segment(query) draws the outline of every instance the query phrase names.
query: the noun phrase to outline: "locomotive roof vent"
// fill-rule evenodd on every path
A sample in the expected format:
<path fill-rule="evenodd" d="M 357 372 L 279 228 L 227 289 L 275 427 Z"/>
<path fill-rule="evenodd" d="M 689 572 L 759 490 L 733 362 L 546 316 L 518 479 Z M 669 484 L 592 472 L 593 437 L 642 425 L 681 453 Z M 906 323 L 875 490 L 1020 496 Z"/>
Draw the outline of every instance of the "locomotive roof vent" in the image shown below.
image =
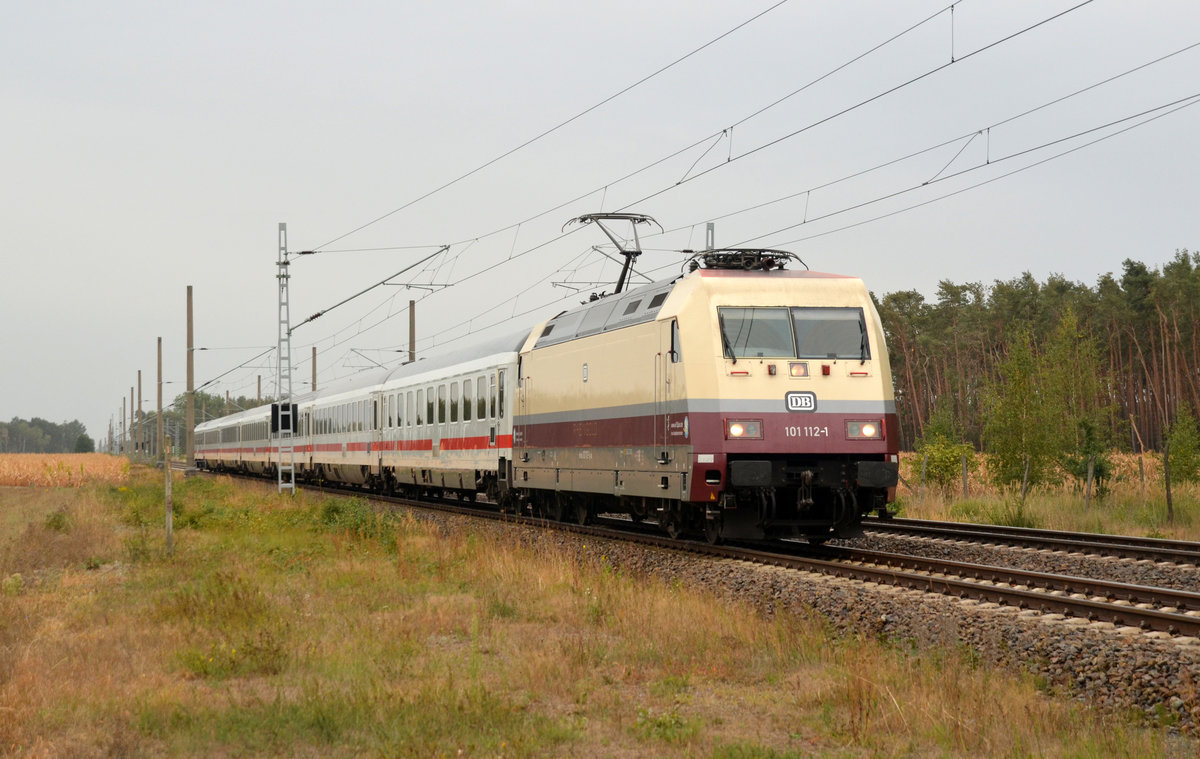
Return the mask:
<path fill-rule="evenodd" d="M 685 265 L 689 272 L 699 268 L 728 270 L 767 271 L 774 269 L 783 270 L 789 261 L 794 261 L 808 269 L 807 264 L 794 254 L 787 251 L 757 248 L 729 248 L 698 251 L 686 250 L 680 251 L 691 256 Z"/>

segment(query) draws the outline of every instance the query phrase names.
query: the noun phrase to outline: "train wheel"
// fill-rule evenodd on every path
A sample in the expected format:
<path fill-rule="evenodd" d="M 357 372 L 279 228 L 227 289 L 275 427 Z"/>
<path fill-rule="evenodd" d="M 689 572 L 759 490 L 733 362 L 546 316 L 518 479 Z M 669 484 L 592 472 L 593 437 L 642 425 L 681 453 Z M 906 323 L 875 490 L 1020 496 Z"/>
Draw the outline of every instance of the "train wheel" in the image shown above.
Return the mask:
<path fill-rule="evenodd" d="M 716 518 L 706 518 L 704 521 L 704 533 L 706 541 L 712 545 L 719 545 L 722 541 L 721 533 L 722 531 L 722 520 L 718 517 Z"/>
<path fill-rule="evenodd" d="M 663 521 L 663 525 L 668 535 L 672 539 L 678 539 L 683 535 L 684 529 L 682 515 L 677 506 L 669 506 L 664 510 Z"/>
<path fill-rule="evenodd" d="M 561 522 L 565 521 L 567 513 L 567 496 L 559 492 L 557 492 L 550 496 L 549 511 L 548 516 L 552 521 Z"/>

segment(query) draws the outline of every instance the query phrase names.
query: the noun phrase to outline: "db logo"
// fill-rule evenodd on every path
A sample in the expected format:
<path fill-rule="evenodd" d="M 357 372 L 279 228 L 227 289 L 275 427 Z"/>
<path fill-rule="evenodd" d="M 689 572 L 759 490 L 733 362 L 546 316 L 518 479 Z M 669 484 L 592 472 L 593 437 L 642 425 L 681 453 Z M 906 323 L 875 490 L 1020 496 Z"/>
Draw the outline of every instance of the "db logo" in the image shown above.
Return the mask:
<path fill-rule="evenodd" d="M 807 391 L 796 391 L 785 394 L 786 407 L 789 412 L 812 412 L 816 411 L 817 401 L 815 393 Z"/>

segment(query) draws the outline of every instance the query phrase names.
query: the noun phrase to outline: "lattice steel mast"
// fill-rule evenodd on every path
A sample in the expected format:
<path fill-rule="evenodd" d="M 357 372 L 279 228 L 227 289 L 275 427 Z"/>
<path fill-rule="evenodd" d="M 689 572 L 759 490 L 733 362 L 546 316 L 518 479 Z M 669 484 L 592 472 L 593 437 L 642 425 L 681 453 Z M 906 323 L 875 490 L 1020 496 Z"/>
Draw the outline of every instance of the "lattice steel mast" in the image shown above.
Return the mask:
<path fill-rule="evenodd" d="M 277 476 L 278 492 L 282 493 L 286 489 L 295 492 L 294 468 L 294 426 L 292 396 L 292 374 L 289 281 L 290 277 L 287 247 L 287 223 L 279 223 L 278 242 L 278 329 L 277 352 L 277 386 L 278 399 L 272 414 L 272 431 L 277 433 L 277 447 L 278 455 Z"/>

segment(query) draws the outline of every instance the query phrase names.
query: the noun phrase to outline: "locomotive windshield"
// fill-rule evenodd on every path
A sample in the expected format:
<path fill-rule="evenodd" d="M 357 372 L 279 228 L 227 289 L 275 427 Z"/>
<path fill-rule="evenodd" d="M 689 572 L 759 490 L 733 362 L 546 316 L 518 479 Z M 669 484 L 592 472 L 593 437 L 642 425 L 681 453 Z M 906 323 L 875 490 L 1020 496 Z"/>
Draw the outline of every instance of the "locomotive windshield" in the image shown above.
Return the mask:
<path fill-rule="evenodd" d="M 718 315 L 724 355 L 731 358 L 764 357 L 778 358 L 847 359 L 867 360 L 871 357 L 863 310 L 856 307 L 779 307 L 775 308 L 718 308 Z"/>

